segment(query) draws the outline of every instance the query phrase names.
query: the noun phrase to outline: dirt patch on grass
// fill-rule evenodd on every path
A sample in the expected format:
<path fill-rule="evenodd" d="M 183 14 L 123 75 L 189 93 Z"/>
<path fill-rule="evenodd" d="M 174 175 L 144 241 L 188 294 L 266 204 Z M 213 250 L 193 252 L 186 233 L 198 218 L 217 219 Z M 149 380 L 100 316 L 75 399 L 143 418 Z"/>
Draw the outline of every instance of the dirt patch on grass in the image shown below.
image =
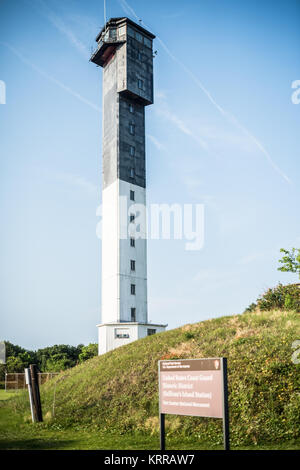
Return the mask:
<path fill-rule="evenodd" d="M 177 346 L 169 349 L 169 354 L 175 357 L 179 357 L 190 356 L 195 349 L 195 345 L 193 341 L 187 341 L 189 342 L 185 342 L 181 343 Z"/>
<path fill-rule="evenodd" d="M 249 328 L 238 328 L 234 337 L 234 340 L 238 339 L 243 338 L 254 336 L 258 334 L 259 333 L 259 329 Z"/>
<path fill-rule="evenodd" d="M 190 331 L 196 328 L 195 327 L 193 324 L 187 324 L 182 327 L 181 328 L 183 332 Z"/>
<path fill-rule="evenodd" d="M 151 435 L 155 434 L 154 433 L 159 431 L 159 419 L 157 416 L 153 416 L 146 419 L 146 420 L 144 424 L 144 429 L 150 432 Z"/>
<path fill-rule="evenodd" d="M 228 320 L 230 325 L 232 326 L 236 326 L 235 327 L 240 324 L 240 318 L 237 316 L 235 316 L 233 317 Z"/>
<path fill-rule="evenodd" d="M 143 429 L 148 431 L 152 435 L 159 432 L 159 420 L 158 416 L 153 416 L 146 419 L 142 426 Z M 168 430 L 168 432 L 175 432 L 179 430 L 181 426 L 181 420 L 179 417 L 175 416 L 170 417 L 170 415 L 166 420 L 166 427 Z"/>

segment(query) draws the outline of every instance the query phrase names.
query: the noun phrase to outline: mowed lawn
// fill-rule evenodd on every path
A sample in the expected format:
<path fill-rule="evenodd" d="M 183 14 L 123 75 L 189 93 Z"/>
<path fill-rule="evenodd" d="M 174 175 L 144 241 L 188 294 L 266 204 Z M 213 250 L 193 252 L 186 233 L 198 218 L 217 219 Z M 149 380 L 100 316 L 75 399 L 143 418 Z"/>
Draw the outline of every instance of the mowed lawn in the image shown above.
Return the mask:
<path fill-rule="evenodd" d="M 6 390 L 0 389 L 0 401 L 6 400 L 14 396 L 15 396 L 16 393 L 18 393 L 18 392 L 14 392 L 6 391 L 8 392 L 4 391 Z"/>
<path fill-rule="evenodd" d="M 120 435 L 97 431 L 85 430 L 79 427 L 68 429 L 55 428 L 54 426 L 49 427 L 43 423 L 25 423 L 22 418 L 9 407 L 5 407 L 5 401 L 14 396 L 16 392 L 6 392 L 0 389 L 0 450 L 6 450 L 113 450 L 159 450 L 159 437 L 157 434 L 153 436 L 140 433 Z M 222 446 L 212 446 L 209 442 L 205 443 L 201 442 L 195 437 L 183 438 L 167 437 L 166 442 L 166 446 L 167 450 L 215 450 L 222 449 Z M 244 447 L 235 447 L 232 449 L 241 450 L 296 450 L 300 448 L 300 440 L 287 442 Z"/>

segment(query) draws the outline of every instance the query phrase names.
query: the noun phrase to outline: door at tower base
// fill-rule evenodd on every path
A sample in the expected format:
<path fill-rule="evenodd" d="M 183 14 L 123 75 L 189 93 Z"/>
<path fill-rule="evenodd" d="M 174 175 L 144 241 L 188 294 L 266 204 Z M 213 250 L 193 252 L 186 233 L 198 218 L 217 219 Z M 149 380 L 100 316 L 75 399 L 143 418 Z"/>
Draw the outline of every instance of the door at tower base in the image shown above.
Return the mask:
<path fill-rule="evenodd" d="M 150 324 L 134 322 L 117 322 L 115 323 L 110 323 L 97 325 L 98 327 L 98 354 L 101 355 L 109 351 L 147 336 L 165 331 L 167 325 L 148 323 Z"/>

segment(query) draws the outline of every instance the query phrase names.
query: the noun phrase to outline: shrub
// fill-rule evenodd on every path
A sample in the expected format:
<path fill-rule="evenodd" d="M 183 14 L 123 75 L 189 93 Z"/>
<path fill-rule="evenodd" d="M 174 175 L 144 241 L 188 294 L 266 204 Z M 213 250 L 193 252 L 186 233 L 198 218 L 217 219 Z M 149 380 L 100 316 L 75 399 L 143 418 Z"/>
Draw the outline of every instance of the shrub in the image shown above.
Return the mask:
<path fill-rule="evenodd" d="M 278 284 L 275 288 L 269 288 L 266 292 L 259 297 L 257 301 L 257 305 L 260 310 L 268 310 L 276 309 L 295 310 L 300 313 L 300 286 L 293 284 L 288 285 L 284 286 L 282 284 Z"/>
<path fill-rule="evenodd" d="M 255 303 L 251 303 L 245 310 L 245 312 L 251 312 L 255 311 L 256 307 L 257 309 L 257 304 Z"/>
<path fill-rule="evenodd" d="M 96 343 L 91 343 L 87 346 L 83 346 L 80 354 L 79 355 L 79 362 L 83 362 L 94 357 L 98 355 L 98 344 Z"/>
<path fill-rule="evenodd" d="M 184 333 L 185 339 L 190 340 L 188 339 L 193 339 L 195 336 L 195 334 L 191 332 L 188 331 Z"/>

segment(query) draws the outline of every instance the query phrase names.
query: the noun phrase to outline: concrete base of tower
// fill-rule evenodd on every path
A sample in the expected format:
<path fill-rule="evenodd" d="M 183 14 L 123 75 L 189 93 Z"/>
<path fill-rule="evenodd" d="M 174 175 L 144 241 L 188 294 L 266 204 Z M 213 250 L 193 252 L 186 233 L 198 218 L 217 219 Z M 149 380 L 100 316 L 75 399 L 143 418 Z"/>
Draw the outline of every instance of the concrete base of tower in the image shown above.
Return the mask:
<path fill-rule="evenodd" d="M 136 322 L 122 322 L 120 323 L 106 323 L 97 325 L 98 329 L 98 354 L 101 355 L 109 351 L 119 347 L 150 335 L 165 331 L 167 324 L 164 325 L 160 324 L 154 324 L 150 323 L 148 324 Z"/>

